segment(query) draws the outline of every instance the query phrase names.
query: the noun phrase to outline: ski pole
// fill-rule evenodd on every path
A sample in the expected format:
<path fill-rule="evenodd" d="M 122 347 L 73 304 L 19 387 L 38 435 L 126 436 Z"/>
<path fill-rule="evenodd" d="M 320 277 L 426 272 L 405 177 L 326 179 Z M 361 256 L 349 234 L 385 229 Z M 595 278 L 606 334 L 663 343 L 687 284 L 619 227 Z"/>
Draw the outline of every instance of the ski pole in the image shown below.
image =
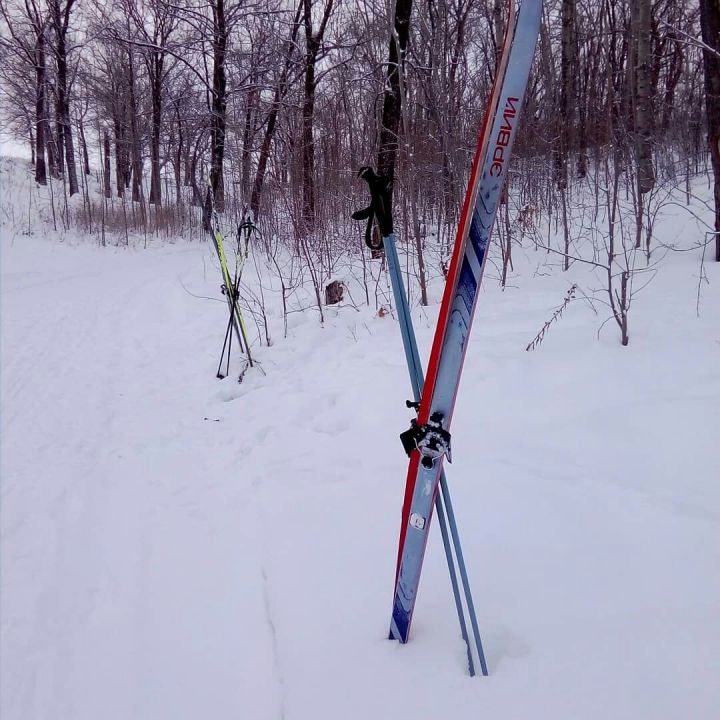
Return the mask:
<path fill-rule="evenodd" d="M 399 316 L 403 344 L 415 402 L 420 400 L 423 382 L 423 373 L 397 253 L 390 211 L 389 181 L 377 175 L 372 168 L 363 167 L 358 174 L 368 183 L 371 194 L 371 206 L 352 215 L 357 220 L 368 219 L 364 240 L 371 249 L 379 250 L 372 237 L 372 223 L 376 216 L 382 234 L 395 301 Z M 477 651 L 483 674 L 488 675 L 482 646 L 457 525 L 451 503 L 449 491 L 443 469 L 442 478 L 443 493 L 436 496 L 435 505 L 440 526 L 461 633 L 467 649 L 469 674 L 474 677 L 475 671 L 453 555 L 453 548 L 450 544 L 445 512 L 443 506 L 444 501 L 450 523 L 450 534 L 458 563 Z"/>

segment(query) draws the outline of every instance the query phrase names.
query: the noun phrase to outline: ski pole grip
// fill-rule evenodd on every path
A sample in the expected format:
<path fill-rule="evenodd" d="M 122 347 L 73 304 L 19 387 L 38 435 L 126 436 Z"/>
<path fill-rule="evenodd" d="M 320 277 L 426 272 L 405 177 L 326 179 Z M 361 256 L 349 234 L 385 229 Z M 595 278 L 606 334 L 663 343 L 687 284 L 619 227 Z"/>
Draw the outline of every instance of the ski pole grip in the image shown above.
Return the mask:
<path fill-rule="evenodd" d="M 371 196 L 370 206 L 353 214 L 352 218 L 360 220 L 367 218 L 372 221 L 373 215 L 377 220 L 382 236 L 387 237 L 393 233 L 393 223 L 391 210 L 392 188 L 389 178 L 378 175 L 370 166 L 364 166 L 358 171 L 358 176 L 367 182 Z"/>

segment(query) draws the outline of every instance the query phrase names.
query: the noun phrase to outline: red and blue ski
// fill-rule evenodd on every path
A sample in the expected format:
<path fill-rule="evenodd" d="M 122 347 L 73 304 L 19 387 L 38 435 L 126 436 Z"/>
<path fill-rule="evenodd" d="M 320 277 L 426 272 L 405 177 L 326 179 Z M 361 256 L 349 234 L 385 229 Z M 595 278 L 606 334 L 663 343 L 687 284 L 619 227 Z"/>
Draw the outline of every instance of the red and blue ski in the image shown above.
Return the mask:
<path fill-rule="evenodd" d="M 401 436 L 410 458 L 403 509 L 390 637 L 403 642 L 407 641 L 413 614 L 432 513 L 444 458 L 450 455 L 450 425 L 495 216 L 499 205 L 531 67 L 541 20 L 542 0 L 524 0 L 515 19 L 514 2 L 510 0 L 510 18 L 493 90 L 479 137 L 442 302 L 417 418 L 410 430 Z"/>

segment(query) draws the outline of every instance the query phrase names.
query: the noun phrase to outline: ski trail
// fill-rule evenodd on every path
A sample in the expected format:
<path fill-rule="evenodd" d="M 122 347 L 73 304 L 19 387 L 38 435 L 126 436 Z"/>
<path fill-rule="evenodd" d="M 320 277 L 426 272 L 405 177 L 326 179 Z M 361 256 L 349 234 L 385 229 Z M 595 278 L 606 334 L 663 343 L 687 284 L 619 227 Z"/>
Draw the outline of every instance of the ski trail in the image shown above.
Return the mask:
<path fill-rule="evenodd" d="M 17 563 L 6 567 L 6 574 L 22 591 L 32 587 L 29 574 L 45 578 L 45 583 L 23 613 L 13 600 L 19 599 L 15 592 L 3 609 L 26 619 L 15 623 L 6 638 L 10 644 L 23 635 L 28 647 L 44 648 L 38 667 L 51 665 L 61 701 L 66 698 L 62 714 L 72 716 L 80 712 L 67 689 L 73 686 L 80 660 L 77 654 L 77 628 L 92 626 L 97 609 L 108 601 L 105 563 L 112 557 L 115 572 L 123 566 L 116 554 L 108 556 L 104 539 L 123 503 L 114 503 L 109 516 L 106 497 L 116 491 L 107 481 L 113 477 L 112 464 L 122 454 L 124 442 L 115 420 L 129 381 L 117 366 L 130 364 L 126 345 L 117 339 L 124 336 L 123 312 L 150 281 L 148 269 L 129 284 L 115 282 L 112 271 L 63 276 L 61 294 L 53 287 L 45 302 L 31 302 L 38 294 L 23 288 L 5 299 L 5 307 L 19 302 L 31 328 L 42 327 L 28 335 L 21 327 L 3 327 L 3 339 L 11 342 L 20 350 L 4 373 L 4 385 L 12 387 L 16 412 L 3 417 L 3 445 L 15 458 L 15 482 L 4 483 L 4 506 L 13 510 L 19 503 L 36 509 L 35 515 L 12 511 L 17 524 L 3 525 L 3 537 L 35 558 L 32 567 Z M 133 537 L 142 536 L 142 525 L 135 522 L 138 532 L 130 534 L 124 545 L 131 559 L 142 559 L 141 551 L 133 552 Z M 45 374 L 51 378 L 43 393 L 33 392 L 33 385 Z M 38 467 L 36 457 L 52 458 L 52 466 Z M 15 421 L 31 417 L 32 431 L 28 437 L 26 425 Z M 52 691 L 42 682 L 37 691 L 40 697 Z M 14 341 L 13 333 L 22 333 L 24 342 Z M 105 421 L 96 423 L 98 407 Z M 128 521 L 123 529 L 126 533 L 134 525 Z M 124 488 L 134 486 L 124 478 Z"/>
<path fill-rule="evenodd" d="M 3 658 L 26 658 L 25 662 L 2 662 L 3 717 L 42 720 L 52 705 L 56 719 L 198 717 L 210 709 L 218 718 L 227 712 L 260 719 L 277 717 L 272 656 L 256 652 L 260 642 L 244 625 L 261 627 L 266 613 L 261 584 L 248 583 L 244 572 L 257 563 L 253 540 L 242 528 L 243 502 L 249 483 L 233 481 L 238 463 L 230 426 L 203 422 L 203 404 L 220 390 L 211 370 L 226 312 L 222 304 L 200 302 L 183 291 L 177 277 L 200 275 L 206 247 L 198 245 L 192 252 L 102 253 L 69 249 L 57 259 L 54 282 L 21 285 L 22 275 L 37 273 L 30 258 L 18 252 L 4 252 L 3 270 L 12 262 L 15 283 L 3 286 L 2 343 L 15 351 L 2 355 L 2 474 Z M 187 378 L 180 391 L 169 375 Z M 76 262 L 87 271 L 66 272 Z M 212 349 L 197 352 L 198 339 Z M 193 678 L 210 673 L 199 686 Z"/>
<path fill-rule="evenodd" d="M 278 637 L 272 612 L 267 573 L 265 565 L 261 565 L 261 570 L 264 604 L 267 622 L 272 642 L 272 648 L 273 660 L 278 687 L 279 695 L 279 716 L 281 720 L 285 720 L 286 716 L 286 689 L 279 656 L 279 650 Z"/>

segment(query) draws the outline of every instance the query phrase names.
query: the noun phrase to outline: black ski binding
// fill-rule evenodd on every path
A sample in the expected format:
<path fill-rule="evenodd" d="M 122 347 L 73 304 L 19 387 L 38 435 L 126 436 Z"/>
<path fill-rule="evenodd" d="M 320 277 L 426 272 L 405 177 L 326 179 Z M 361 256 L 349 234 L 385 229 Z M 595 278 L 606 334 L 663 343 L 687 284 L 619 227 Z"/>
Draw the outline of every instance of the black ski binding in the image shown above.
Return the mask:
<path fill-rule="evenodd" d="M 247 259 L 249 251 L 249 244 L 252 234 L 257 230 L 257 226 L 254 224 L 251 212 L 246 208 L 244 208 L 242 218 L 237 228 L 237 249 L 239 254 L 244 254 L 245 259 Z M 242 246 L 242 241 L 244 238 L 244 249 Z"/>
<path fill-rule="evenodd" d="M 427 423 L 420 426 L 414 418 L 411 422 L 411 428 L 400 435 L 401 442 L 409 457 L 414 450 L 419 450 L 422 457 L 421 464 L 427 469 L 432 468 L 439 457 L 447 456 L 448 462 L 451 462 L 450 434 L 443 426 L 443 415 L 439 412 L 434 412 Z M 410 400 L 407 404 L 410 408 Z"/>
<path fill-rule="evenodd" d="M 228 297 L 232 300 L 233 299 L 237 300 L 238 295 L 238 291 L 235 289 L 230 289 L 223 283 L 220 288 L 222 295 Z"/>

